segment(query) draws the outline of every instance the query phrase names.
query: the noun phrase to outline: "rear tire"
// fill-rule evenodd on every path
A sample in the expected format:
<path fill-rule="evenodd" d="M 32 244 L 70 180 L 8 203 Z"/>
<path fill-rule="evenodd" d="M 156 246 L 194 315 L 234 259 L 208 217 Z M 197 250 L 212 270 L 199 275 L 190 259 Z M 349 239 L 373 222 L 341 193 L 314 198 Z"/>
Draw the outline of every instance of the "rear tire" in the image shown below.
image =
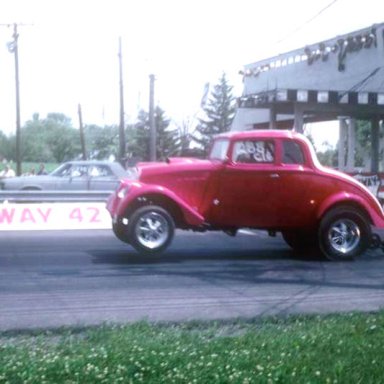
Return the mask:
<path fill-rule="evenodd" d="M 345 261 L 352 260 L 356 258 L 366 251 L 370 244 L 372 234 L 370 224 L 366 217 L 356 209 L 352 207 L 339 207 L 331 210 L 325 214 L 320 223 L 318 233 L 319 248 L 324 256 L 330 260 L 335 261 Z"/>
<path fill-rule="evenodd" d="M 168 247 L 173 239 L 175 226 L 174 221 L 170 214 L 164 209 L 158 206 L 152 205 L 148 205 L 137 209 L 129 218 L 127 229 L 128 238 L 131 245 L 138 251 L 145 254 L 151 254 L 160 253 Z"/>

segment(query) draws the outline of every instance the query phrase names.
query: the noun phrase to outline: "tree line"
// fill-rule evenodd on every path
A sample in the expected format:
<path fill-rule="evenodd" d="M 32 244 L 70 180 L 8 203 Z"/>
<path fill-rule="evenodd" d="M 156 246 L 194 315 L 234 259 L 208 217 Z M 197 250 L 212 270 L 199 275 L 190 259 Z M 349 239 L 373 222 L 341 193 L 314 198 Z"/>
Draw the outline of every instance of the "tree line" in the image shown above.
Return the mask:
<path fill-rule="evenodd" d="M 235 112 L 235 98 L 232 93 L 233 88 L 228 82 L 224 72 L 218 82 L 213 88 L 202 108 L 202 118 L 197 119 L 196 126 L 191 128 L 186 121 L 178 125 L 171 124 L 171 120 L 158 105 L 155 109 L 155 119 L 157 135 L 156 155 L 159 161 L 171 156 L 203 156 L 207 153 L 213 135 L 224 132 L 229 131 Z M 50 113 L 43 119 L 36 113 L 24 125 L 21 129 L 21 158 L 23 162 L 61 163 L 65 161 L 82 158 L 80 131 L 74 126 L 70 118 L 61 113 Z M 86 155 L 88 159 L 101 159 L 118 158 L 119 140 L 119 127 L 115 125 L 102 126 L 92 124 L 83 126 L 86 147 Z M 150 128 L 149 113 L 142 109 L 138 114 L 136 122 L 125 127 L 127 162 L 149 161 L 149 150 Z M 0 130 L 0 156 L 9 161 L 16 161 L 15 157 L 16 139 L 15 135 L 7 136 Z"/>

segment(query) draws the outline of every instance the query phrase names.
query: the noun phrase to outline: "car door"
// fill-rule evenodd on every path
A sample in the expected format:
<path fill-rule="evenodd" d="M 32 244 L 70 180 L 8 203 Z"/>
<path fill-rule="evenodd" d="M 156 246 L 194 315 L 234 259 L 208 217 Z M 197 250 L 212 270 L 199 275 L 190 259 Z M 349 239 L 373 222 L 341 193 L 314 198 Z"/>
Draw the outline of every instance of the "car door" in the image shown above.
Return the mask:
<path fill-rule="evenodd" d="M 119 184 L 119 180 L 117 176 L 112 172 L 111 168 L 106 165 L 100 164 L 96 164 L 89 167 L 89 189 L 96 191 L 114 191 Z"/>
<path fill-rule="evenodd" d="M 279 179 L 276 170 L 276 142 L 271 139 L 247 139 L 234 142 L 231 158 L 223 169 L 219 178 L 219 183 L 215 198 L 213 199 L 210 220 L 216 225 L 242 227 L 267 227 L 274 226 L 276 219 L 276 208 L 274 204 L 274 197 L 279 187 Z"/>
<path fill-rule="evenodd" d="M 280 148 L 279 153 L 281 155 L 277 162 L 276 173 L 278 180 L 279 189 L 275 195 L 273 204 L 275 205 L 277 214 L 276 219 L 278 226 L 286 228 L 295 227 L 304 227 L 313 223 L 313 217 L 316 208 L 317 194 L 313 193 L 314 185 L 319 185 L 319 181 L 308 161 L 307 153 L 299 142 L 289 139 L 284 139 L 279 142 Z"/>
<path fill-rule="evenodd" d="M 89 183 L 87 166 L 82 164 L 71 164 L 62 171 L 59 176 L 56 180 L 56 190 L 88 190 L 88 185 Z"/>

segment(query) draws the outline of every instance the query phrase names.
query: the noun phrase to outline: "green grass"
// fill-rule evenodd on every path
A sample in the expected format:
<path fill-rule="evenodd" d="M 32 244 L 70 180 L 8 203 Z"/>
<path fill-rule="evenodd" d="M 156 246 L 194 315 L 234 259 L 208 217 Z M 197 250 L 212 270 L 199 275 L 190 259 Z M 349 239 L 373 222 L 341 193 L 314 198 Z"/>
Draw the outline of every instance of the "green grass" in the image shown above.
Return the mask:
<path fill-rule="evenodd" d="M 257 319 L 250 321 L 167 324 L 152 324 L 144 322 L 123 326 L 105 326 L 92 328 L 0 334 L 0 383 L 66 383 L 241 383 L 384 383 L 384 312 L 373 314 L 354 314 L 322 316 L 294 316 L 283 319 L 279 318 Z"/>

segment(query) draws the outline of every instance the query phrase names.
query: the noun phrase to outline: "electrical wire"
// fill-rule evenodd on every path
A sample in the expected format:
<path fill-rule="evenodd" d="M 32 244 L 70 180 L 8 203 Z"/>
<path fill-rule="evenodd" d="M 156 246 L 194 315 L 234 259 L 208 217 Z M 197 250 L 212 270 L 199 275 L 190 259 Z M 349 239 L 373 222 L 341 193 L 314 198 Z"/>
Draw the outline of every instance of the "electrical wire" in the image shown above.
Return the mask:
<path fill-rule="evenodd" d="M 382 67 L 382 66 L 375 68 L 370 74 L 360 81 L 353 86 L 350 90 L 356 92 L 360 90 L 368 81 L 368 80 L 372 78 L 379 72 Z"/>
<path fill-rule="evenodd" d="M 307 25 L 309 24 L 318 17 L 324 12 L 336 3 L 339 0 L 333 0 L 327 5 L 319 11 L 312 17 L 306 21 L 298 27 L 289 33 L 283 38 L 277 41 L 276 44 L 281 44 L 279 43 L 283 42 L 306 26 Z"/>

